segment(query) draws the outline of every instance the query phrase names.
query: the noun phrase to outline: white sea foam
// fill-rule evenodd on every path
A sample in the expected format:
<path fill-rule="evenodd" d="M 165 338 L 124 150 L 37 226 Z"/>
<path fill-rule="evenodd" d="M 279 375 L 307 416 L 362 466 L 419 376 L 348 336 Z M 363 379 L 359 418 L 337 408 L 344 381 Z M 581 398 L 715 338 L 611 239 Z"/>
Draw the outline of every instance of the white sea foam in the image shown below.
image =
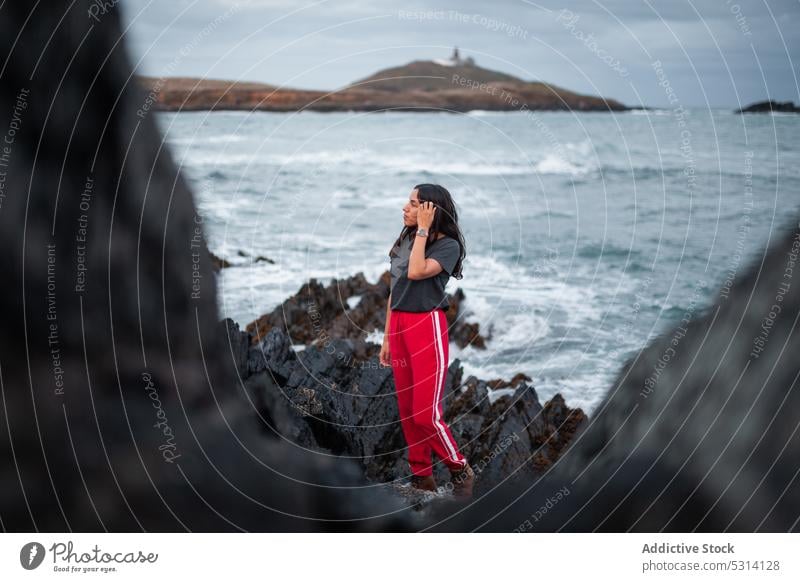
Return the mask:
<path fill-rule="evenodd" d="M 651 115 L 658 116 L 665 116 L 673 114 L 670 110 L 666 109 L 634 109 L 627 112 L 628 114 L 636 116 L 647 116 Z"/>
<path fill-rule="evenodd" d="M 221 151 L 209 151 L 193 146 L 191 140 L 182 142 L 178 139 L 173 145 L 184 145 L 188 150 L 186 162 L 199 167 L 250 165 L 261 166 L 265 164 L 272 166 L 295 168 L 299 166 L 311 173 L 346 170 L 365 174 L 380 171 L 414 174 L 425 172 L 444 175 L 507 176 L 538 174 L 563 174 L 578 175 L 592 171 L 597 167 L 586 141 L 574 143 L 568 142 L 561 145 L 559 153 L 543 151 L 518 156 L 514 158 L 480 158 L 457 160 L 450 156 L 440 158 L 407 153 L 392 153 L 379 150 L 370 150 L 347 148 L 333 150 L 303 151 L 290 154 L 276 153 L 242 153 L 231 150 Z"/>
<path fill-rule="evenodd" d="M 238 134 L 230 134 L 212 135 L 196 134 L 187 137 L 175 138 L 171 138 L 168 143 L 171 145 L 179 145 L 183 146 L 187 145 L 195 147 L 202 147 L 209 144 L 213 145 L 220 144 L 237 143 L 247 140 L 246 136 Z"/>
<path fill-rule="evenodd" d="M 591 171 L 590 166 L 579 166 L 568 161 L 556 154 L 549 154 L 543 159 L 535 164 L 534 167 L 537 173 L 548 174 L 560 174 L 577 175 Z"/>
<path fill-rule="evenodd" d="M 359 303 L 360 302 L 363 295 L 355 295 L 350 297 L 346 300 L 349 308 L 354 309 Z"/>
<path fill-rule="evenodd" d="M 364 337 L 365 341 L 373 343 L 381 346 L 385 335 L 383 331 L 378 329 L 376 329 L 371 332 Z"/>
<path fill-rule="evenodd" d="M 491 388 L 488 392 L 488 399 L 490 404 L 492 404 L 500 398 L 504 396 L 512 396 L 516 392 L 516 388 L 500 388 L 502 389 L 491 390 Z"/>

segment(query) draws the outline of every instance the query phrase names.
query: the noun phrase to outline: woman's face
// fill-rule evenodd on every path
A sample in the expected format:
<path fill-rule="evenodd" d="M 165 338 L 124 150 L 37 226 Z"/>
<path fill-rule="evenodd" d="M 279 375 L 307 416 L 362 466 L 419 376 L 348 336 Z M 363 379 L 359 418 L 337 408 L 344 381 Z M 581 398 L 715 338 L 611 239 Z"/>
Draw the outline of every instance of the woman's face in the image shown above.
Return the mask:
<path fill-rule="evenodd" d="M 414 189 L 411 193 L 408 200 L 403 209 L 404 224 L 412 227 L 417 225 L 417 214 L 419 205 L 418 190 Z"/>

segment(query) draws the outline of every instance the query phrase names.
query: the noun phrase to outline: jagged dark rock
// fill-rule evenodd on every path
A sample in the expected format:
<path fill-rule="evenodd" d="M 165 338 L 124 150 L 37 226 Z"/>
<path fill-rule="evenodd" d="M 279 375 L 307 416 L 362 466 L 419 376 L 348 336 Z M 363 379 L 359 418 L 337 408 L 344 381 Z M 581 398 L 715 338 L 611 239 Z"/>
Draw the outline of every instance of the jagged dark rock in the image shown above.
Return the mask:
<path fill-rule="evenodd" d="M 310 345 L 296 354 L 291 350 L 288 336 L 278 327 L 271 328 L 267 335 L 247 351 L 242 347 L 253 344 L 252 332 L 238 330 L 236 323 L 226 318 L 223 328 L 235 350 L 238 370 L 249 392 L 259 395 L 265 426 L 303 447 L 315 448 L 357 460 L 370 480 L 379 483 L 396 483 L 408 478 L 406 447 L 401 430 L 391 369 L 379 365 L 377 353 L 365 360 L 358 357 L 353 339 L 334 339 L 324 346 Z M 519 373 L 510 381 L 494 380 L 495 388 L 513 387 L 517 390 L 490 403 L 490 385 L 471 376 L 462 384 L 462 363 L 457 359 L 451 363 L 445 382 L 444 401 L 445 417 L 463 453 L 473 465 L 477 475 L 475 491 L 485 491 L 508 479 L 531 479 L 542 474 L 560 455 L 586 418 L 582 411 L 569 409 L 559 394 L 542 406 L 529 378 Z M 434 470 L 439 482 L 445 483 L 450 472 L 440 463 Z"/>

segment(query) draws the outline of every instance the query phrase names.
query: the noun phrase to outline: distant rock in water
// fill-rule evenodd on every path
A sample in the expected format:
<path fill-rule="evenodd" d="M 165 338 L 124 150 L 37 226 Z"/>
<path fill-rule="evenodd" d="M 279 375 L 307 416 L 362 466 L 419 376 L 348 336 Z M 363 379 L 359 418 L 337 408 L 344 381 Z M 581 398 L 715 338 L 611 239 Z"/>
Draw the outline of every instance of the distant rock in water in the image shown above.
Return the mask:
<path fill-rule="evenodd" d="M 209 250 L 209 256 L 211 260 L 213 271 L 218 272 L 224 268 L 239 266 L 256 263 L 263 262 L 271 264 L 275 264 L 274 260 L 264 256 L 260 255 L 253 257 L 244 251 L 242 250 L 237 251 L 237 256 L 248 259 L 246 262 L 240 262 L 234 263 L 218 256 Z"/>
<path fill-rule="evenodd" d="M 148 108 L 175 111 L 211 110 L 320 111 L 437 111 L 465 112 L 472 110 L 514 111 L 535 110 L 622 111 L 628 108 L 618 101 L 597 96 L 582 95 L 544 82 L 527 81 L 511 75 L 477 66 L 472 58 L 455 57 L 450 59 L 420 60 L 401 66 L 384 69 L 338 90 L 299 90 L 260 83 L 192 78 L 164 78 L 138 77 L 138 83 L 147 95 Z"/>
<path fill-rule="evenodd" d="M 800 113 L 800 108 L 796 107 L 792 101 L 782 102 L 767 100 L 768 101 L 757 102 L 741 109 L 736 110 L 735 113 L 769 113 L 773 112 L 794 113 Z"/>

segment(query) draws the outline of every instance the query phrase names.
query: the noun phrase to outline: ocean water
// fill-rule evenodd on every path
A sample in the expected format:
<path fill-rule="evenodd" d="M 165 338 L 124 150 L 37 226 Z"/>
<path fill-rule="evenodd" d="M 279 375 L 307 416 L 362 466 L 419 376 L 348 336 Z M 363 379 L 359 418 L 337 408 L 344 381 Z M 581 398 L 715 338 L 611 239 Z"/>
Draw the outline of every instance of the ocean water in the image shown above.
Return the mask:
<path fill-rule="evenodd" d="M 450 346 L 451 360 L 459 357 L 468 376 L 509 379 L 520 371 L 531 377 L 542 401 L 560 391 L 568 403 L 592 413 L 626 359 L 634 357 L 648 340 L 695 316 L 731 278 L 755 261 L 800 207 L 800 115 L 737 115 L 726 111 L 697 109 L 680 116 L 671 111 L 610 113 L 531 112 L 411 113 L 275 113 L 217 112 L 157 113 L 157 118 L 173 156 L 193 186 L 211 250 L 237 264 L 219 275 L 220 311 L 243 325 L 277 306 L 312 276 L 324 282 L 362 272 L 372 282 L 389 267 L 389 248 L 402 228 L 402 208 L 416 182 L 439 182 L 454 195 L 467 245 L 463 280 L 450 279 L 447 290 L 463 289 L 467 297 L 463 317 L 493 334 L 486 350 Z M 273 259 L 274 263 L 252 261 L 260 255 Z"/>

